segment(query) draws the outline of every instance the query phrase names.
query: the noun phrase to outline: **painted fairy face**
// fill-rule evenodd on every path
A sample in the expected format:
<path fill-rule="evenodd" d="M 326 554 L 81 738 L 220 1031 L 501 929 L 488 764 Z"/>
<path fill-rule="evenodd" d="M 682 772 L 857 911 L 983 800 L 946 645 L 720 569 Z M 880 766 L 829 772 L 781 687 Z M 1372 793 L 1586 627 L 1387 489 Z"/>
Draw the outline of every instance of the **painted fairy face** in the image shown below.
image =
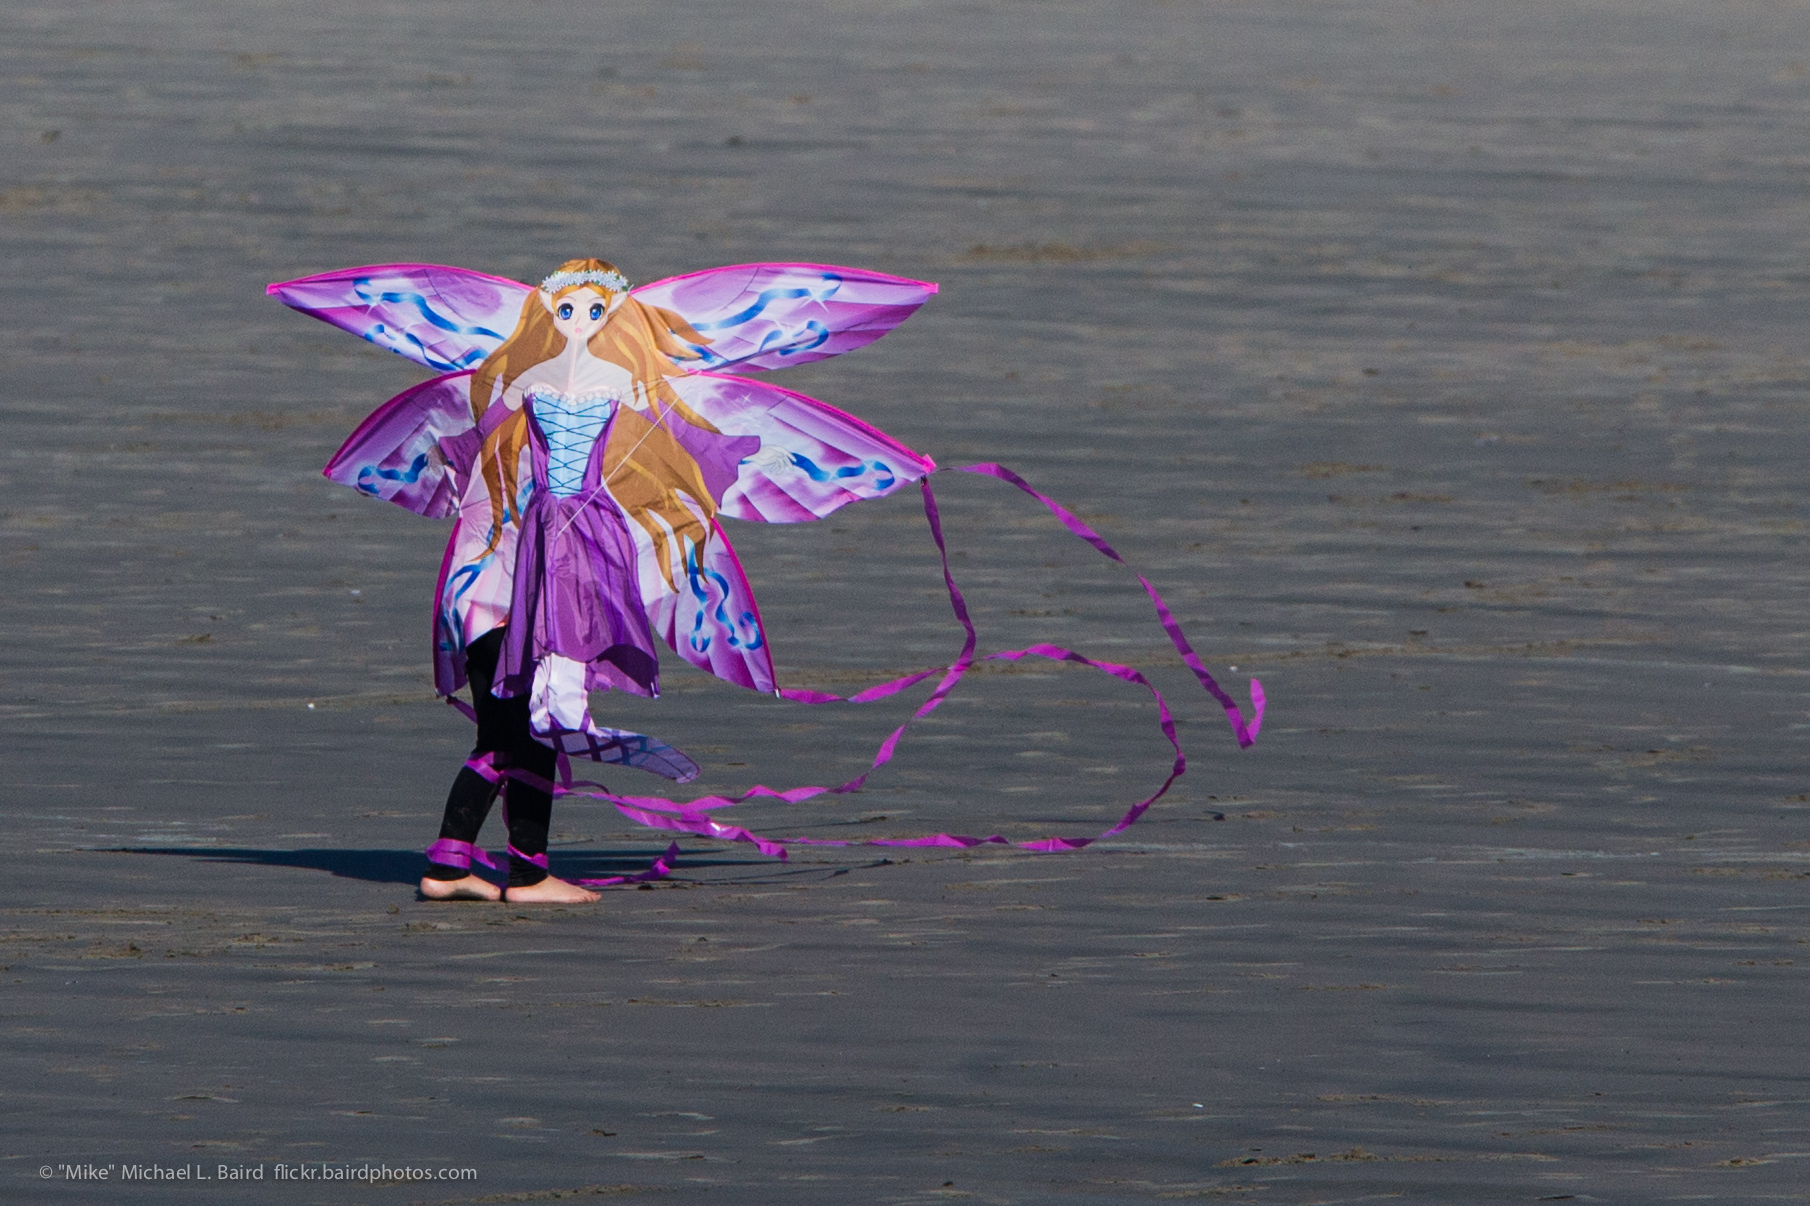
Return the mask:
<path fill-rule="evenodd" d="M 609 295 L 588 285 L 563 294 L 551 303 L 553 321 L 557 330 L 569 340 L 581 345 L 604 326 L 609 316 Z"/>

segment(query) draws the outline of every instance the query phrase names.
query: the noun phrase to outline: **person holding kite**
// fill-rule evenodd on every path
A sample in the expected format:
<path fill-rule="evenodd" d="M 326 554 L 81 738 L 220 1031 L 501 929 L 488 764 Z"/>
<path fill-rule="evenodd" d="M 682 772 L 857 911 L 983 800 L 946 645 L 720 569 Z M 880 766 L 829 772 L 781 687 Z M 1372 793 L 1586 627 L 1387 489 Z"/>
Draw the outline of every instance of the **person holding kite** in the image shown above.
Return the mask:
<path fill-rule="evenodd" d="M 853 416 L 809 397 L 720 370 L 767 370 L 821 359 L 868 344 L 898 325 L 937 291 L 933 284 L 853 269 L 804 264 L 754 264 L 708 270 L 633 288 L 616 267 L 597 259 L 568 260 L 536 287 L 461 269 L 411 263 L 348 269 L 269 286 L 278 299 L 442 373 L 384 404 L 354 432 L 324 470 L 326 477 L 427 516 L 456 518 L 442 564 L 434 613 L 436 688 L 450 701 L 469 682 L 477 745 L 455 780 L 420 890 L 426 898 L 585 903 L 597 893 L 548 875 L 546 852 L 553 795 L 574 792 L 565 762 L 574 755 L 690 781 L 699 769 L 685 754 L 649 736 L 598 726 L 589 713 L 589 691 L 659 695 L 658 637 L 689 663 L 737 685 L 817 704 L 837 697 L 778 689 L 758 607 L 719 517 L 785 523 L 822 518 L 844 505 L 920 481 L 939 548 L 942 540 L 927 480 L 935 463 Z M 783 858 L 785 846 L 702 814 L 759 794 L 789 800 L 857 788 L 866 776 L 839 788 L 755 789 L 743 796 L 686 803 L 589 791 L 645 825 L 747 841 Z M 496 868 L 475 840 L 504 783 L 509 866 L 505 890 L 472 872 L 472 861 Z M 951 578 L 950 595 L 969 637 L 959 662 L 862 692 L 856 702 L 883 697 L 940 672 L 945 678 L 919 715 L 937 706 L 973 661 L 975 635 Z M 1144 582 L 1178 648 L 1232 717 L 1241 745 L 1251 742 L 1261 718 L 1261 689 L 1252 681 L 1256 714 L 1249 726 L 1198 663 L 1149 582 Z M 1077 519 L 999 466 L 972 466 L 1030 492 L 1109 557 L 1118 556 Z M 1044 646 L 990 657 L 1061 656 L 1149 686 L 1138 672 Z M 1094 839 L 1049 839 L 1035 849 L 1075 848 Z M 913 841 L 945 845 L 999 840 L 938 836 Z M 1116 828 L 1128 826 L 1157 796 L 1151 796 Z M 635 880 L 666 874 L 663 861 Z M 874 763 L 890 759 L 896 733 Z"/>

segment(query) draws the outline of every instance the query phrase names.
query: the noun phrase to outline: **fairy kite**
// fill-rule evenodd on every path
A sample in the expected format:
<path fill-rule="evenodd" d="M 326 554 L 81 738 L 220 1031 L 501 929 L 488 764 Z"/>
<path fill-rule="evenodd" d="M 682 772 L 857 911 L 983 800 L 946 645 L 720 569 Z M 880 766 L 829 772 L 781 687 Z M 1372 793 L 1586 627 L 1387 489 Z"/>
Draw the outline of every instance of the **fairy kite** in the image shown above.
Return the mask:
<path fill-rule="evenodd" d="M 935 284 L 851 268 L 768 262 L 716 268 L 633 287 L 603 260 L 570 260 L 536 287 L 452 266 L 393 264 L 345 269 L 268 286 L 272 296 L 441 374 L 378 407 L 324 468 L 328 478 L 428 517 L 455 519 L 439 575 L 432 637 L 437 690 L 453 704 L 475 664 L 488 676 L 473 692 L 524 704 L 532 734 L 547 759 L 479 748 L 466 768 L 493 786 L 509 779 L 533 790 L 606 799 L 631 819 L 663 829 L 750 842 L 781 858 L 790 839 L 763 838 L 708 814 L 756 796 L 790 801 L 858 788 L 868 775 L 835 788 L 754 789 L 682 802 L 573 784 L 569 756 L 634 767 L 685 783 L 699 772 L 692 759 L 660 740 L 595 724 L 587 693 L 612 689 L 657 696 L 660 671 L 654 636 L 692 665 L 732 684 L 813 705 L 842 698 L 778 685 L 760 611 L 721 521 L 801 523 L 918 482 L 938 549 L 944 544 L 929 480 L 936 463 L 860 419 L 817 400 L 743 375 L 817 361 L 862 347 L 899 325 L 936 292 Z M 937 707 L 976 659 L 976 635 L 944 556 L 945 581 L 966 641 L 956 662 L 861 691 L 850 702 L 869 702 L 941 676 L 914 719 Z M 1165 630 L 1204 688 L 1224 706 L 1240 745 L 1251 745 L 1262 721 L 1263 692 L 1253 678 L 1250 722 L 1201 664 L 1154 587 L 1140 575 Z M 1107 833 L 1126 829 L 1186 768 L 1167 706 L 1140 672 L 1044 644 L 985 656 L 1013 660 L 1031 655 L 1086 664 L 1152 690 L 1176 758 L 1168 780 Z M 981 463 L 962 470 L 999 478 L 1038 498 L 1071 531 L 1116 561 L 1119 555 L 1079 519 L 1002 466 Z M 1004 840 L 940 834 L 882 844 L 966 845 Z M 1043 850 L 1079 848 L 1098 838 L 1053 838 L 1022 845 Z M 890 759 L 905 724 L 883 744 L 868 773 Z M 471 653 L 487 635 L 497 647 L 481 660 Z"/>

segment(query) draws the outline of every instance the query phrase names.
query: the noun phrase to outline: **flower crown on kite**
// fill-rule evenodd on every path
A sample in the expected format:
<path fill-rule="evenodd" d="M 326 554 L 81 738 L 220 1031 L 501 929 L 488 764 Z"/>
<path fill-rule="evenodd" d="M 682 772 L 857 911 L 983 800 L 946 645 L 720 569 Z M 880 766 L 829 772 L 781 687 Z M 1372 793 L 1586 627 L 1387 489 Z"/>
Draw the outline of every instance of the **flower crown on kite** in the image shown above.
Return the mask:
<path fill-rule="evenodd" d="M 556 272 L 543 280 L 539 286 L 539 290 L 550 297 L 564 289 L 586 284 L 598 285 L 616 294 L 626 293 L 630 288 L 629 281 L 618 271 L 574 270 Z"/>

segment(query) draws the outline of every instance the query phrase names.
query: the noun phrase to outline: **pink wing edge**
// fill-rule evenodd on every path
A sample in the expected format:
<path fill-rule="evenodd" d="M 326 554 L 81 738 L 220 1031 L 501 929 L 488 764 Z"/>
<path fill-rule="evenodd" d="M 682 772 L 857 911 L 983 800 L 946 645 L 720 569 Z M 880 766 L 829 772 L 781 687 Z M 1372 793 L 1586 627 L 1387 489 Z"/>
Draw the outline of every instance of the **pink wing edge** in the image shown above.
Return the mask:
<path fill-rule="evenodd" d="M 272 283 L 266 286 L 266 296 L 277 296 L 286 287 L 331 281 L 354 275 L 371 275 L 388 271 L 403 272 L 422 270 L 441 271 L 480 279 L 496 284 L 522 289 L 534 288 L 514 280 L 461 267 L 426 263 L 390 263 L 342 268 L 291 280 Z"/>
<path fill-rule="evenodd" d="M 424 270 L 441 271 L 474 277 L 498 284 L 523 289 L 534 288 L 515 280 L 456 266 L 427 263 L 403 262 L 349 267 L 269 284 L 266 288 L 267 296 L 275 296 L 286 287 L 327 281 L 357 275 Z M 764 269 L 799 269 L 813 271 L 858 271 L 902 284 L 918 286 L 933 296 L 939 292 L 938 283 L 897 276 L 868 269 L 852 269 L 847 266 L 802 262 L 774 261 L 719 266 L 651 281 L 631 288 L 631 294 L 659 286 L 667 286 L 695 278 L 737 271 L 758 271 Z"/>
<path fill-rule="evenodd" d="M 735 271 L 756 271 L 764 269 L 796 269 L 837 272 L 857 271 L 898 283 L 923 287 L 933 296 L 940 291 L 937 283 L 896 276 L 872 270 L 816 263 L 775 261 L 718 266 L 648 282 L 630 289 L 631 294 L 658 286 L 665 286 L 700 277 Z"/>

